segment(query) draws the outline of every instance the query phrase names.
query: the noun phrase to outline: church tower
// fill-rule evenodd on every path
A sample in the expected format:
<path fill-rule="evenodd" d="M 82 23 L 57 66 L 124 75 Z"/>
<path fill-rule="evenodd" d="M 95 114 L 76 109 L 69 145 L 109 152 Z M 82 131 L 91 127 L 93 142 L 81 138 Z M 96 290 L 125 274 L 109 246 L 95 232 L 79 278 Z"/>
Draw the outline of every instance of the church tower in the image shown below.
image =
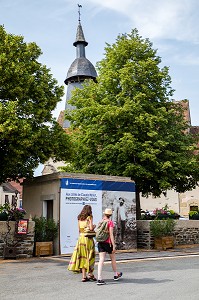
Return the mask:
<path fill-rule="evenodd" d="M 85 48 L 88 44 L 85 39 L 83 31 L 81 24 L 80 15 L 80 9 L 82 6 L 78 4 L 78 12 L 79 16 L 75 42 L 73 44 L 76 48 L 76 59 L 72 63 L 67 73 L 66 79 L 64 81 L 67 86 L 67 90 L 66 99 L 65 109 L 74 109 L 74 107 L 69 104 L 68 105 L 68 101 L 71 97 L 71 93 L 73 89 L 78 88 L 82 88 L 82 84 L 85 79 L 90 79 L 96 81 L 97 74 L 95 69 L 93 65 L 86 57 Z M 65 162 L 54 162 L 52 158 L 45 163 L 43 168 L 42 175 L 54 173 L 59 171 L 59 167 L 65 166 Z M 61 111 L 58 118 L 57 122 L 64 128 L 66 132 L 70 125 L 69 121 L 65 119 L 64 115 L 65 111 Z"/>
<path fill-rule="evenodd" d="M 71 92 L 76 88 L 82 88 L 82 83 L 83 83 L 85 79 L 91 79 L 95 81 L 97 76 L 96 70 L 95 69 L 92 63 L 86 58 L 85 49 L 85 48 L 88 44 L 85 39 L 81 23 L 80 16 L 80 9 L 82 6 L 78 4 L 78 13 L 79 15 L 78 24 L 75 43 L 74 41 L 73 46 L 77 47 L 76 48 L 76 58 L 72 63 L 67 73 L 67 75 L 65 81 L 64 81 L 67 86 L 66 102 L 65 109 L 71 109 L 75 108 L 73 107 L 69 104 L 68 105 L 68 101 L 71 97 Z M 68 128 L 70 125 L 68 120 L 64 120 L 63 124 L 63 128 Z"/>

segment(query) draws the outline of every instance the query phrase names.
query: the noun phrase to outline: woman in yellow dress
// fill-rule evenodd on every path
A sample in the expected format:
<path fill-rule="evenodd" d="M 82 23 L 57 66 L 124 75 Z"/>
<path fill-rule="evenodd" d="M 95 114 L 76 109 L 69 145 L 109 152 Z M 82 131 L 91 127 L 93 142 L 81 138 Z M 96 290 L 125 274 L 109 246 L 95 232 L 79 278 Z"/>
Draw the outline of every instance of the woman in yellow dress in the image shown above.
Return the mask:
<path fill-rule="evenodd" d="M 96 279 L 94 275 L 93 275 L 95 260 L 95 246 L 93 238 L 87 237 L 84 236 L 84 228 L 88 226 L 90 230 L 92 230 L 97 226 L 93 224 L 93 222 L 92 209 L 90 205 L 85 205 L 82 210 L 78 216 L 78 220 L 79 236 L 77 243 L 71 258 L 68 268 L 68 270 L 72 271 L 76 273 L 82 272 L 82 282 L 92 281 L 96 281 Z"/>

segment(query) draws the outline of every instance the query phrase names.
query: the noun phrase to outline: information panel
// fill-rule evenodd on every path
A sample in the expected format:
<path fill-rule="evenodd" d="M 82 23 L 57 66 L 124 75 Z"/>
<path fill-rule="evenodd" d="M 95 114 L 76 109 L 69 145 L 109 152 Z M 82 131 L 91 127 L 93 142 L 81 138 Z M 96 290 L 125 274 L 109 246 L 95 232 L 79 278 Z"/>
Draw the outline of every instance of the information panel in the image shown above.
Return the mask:
<path fill-rule="evenodd" d="M 77 217 L 84 205 L 91 205 L 93 214 L 93 220 L 95 225 L 102 219 L 103 211 L 106 207 L 112 208 L 116 212 L 118 206 L 120 202 L 121 197 L 125 200 L 125 205 L 124 203 L 126 217 L 131 216 L 131 218 L 135 219 L 135 184 L 132 182 L 119 182 L 109 181 L 91 180 L 71 178 L 62 178 L 61 181 L 60 210 L 60 242 L 61 254 L 68 254 L 72 253 L 76 244 L 78 237 L 78 222 Z M 115 225 L 119 225 L 115 219 Z M 112 215 L 115 218 L 115 213 Z"/>

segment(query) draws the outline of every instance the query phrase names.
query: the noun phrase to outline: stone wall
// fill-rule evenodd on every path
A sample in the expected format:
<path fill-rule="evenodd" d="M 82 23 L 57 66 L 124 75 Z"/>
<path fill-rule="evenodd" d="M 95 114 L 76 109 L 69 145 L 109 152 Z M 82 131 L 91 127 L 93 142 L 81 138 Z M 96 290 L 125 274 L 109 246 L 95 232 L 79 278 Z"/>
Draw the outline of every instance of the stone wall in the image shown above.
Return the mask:
<path fill-rule="evenodd" d="M 15 221 L 10 221 L 9 224 L 10 228 L 10 232 L 9 235 L 6 235 L 8 231 L 7 222 L 5 221 L 0 221 L 0 258 L 4 258 L 5 252 L 6 250 L 6 255 L 10 256 L 11 259 L 12 258 L 29 258 L 33 256 L 34 244 L 34 230 L 35 224 L 33 221 L 29 221 L 28 226 L 28 234 L 23 236 L 15 235 Z M 5 242 L 6 236 L 7 236 L 8 243 L 7 247 Z M 4 248 L 6 245 L 6 249 Z"/>
<path fill-rule="evenodd" d="M 142 220 L 137 220 L 137 248 L 151 249 L 152 248 L 153 240 L 150 233 L 150 221 Z"/>
<path fill-rule="evenodd" d="M 175 244 L 176 245 L 184 245 L 199 244 L 199 220 L 176 220 L 176 224 L 174 232 Z M 144 220 L 137 220 L 137 246 L 138 248 L 151 249 L 154 247 L 154 238 L 150 232 L 150 222 L 152 221 Z"/>

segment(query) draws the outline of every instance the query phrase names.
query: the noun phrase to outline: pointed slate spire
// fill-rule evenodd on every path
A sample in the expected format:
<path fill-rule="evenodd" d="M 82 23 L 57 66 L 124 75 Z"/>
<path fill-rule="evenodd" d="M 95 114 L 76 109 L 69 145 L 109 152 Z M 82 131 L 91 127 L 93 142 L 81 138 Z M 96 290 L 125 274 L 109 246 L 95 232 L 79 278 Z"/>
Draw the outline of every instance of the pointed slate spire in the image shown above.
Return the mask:
<path fill-rule="evenodd" d="M 80 7 L 83 7 L 82 6 L 78 4 L 78 11 L 79 15 L 78 24 L 76 35 L 76 39 L 74 43 L 73 44 L 76 48 L 76 58 L 71 65 L 67 73 L 67 75 L 65 81 L 64 81 L 66 85 L 67 85 L 72 82 L 82 82 L 86 79 L 91 79 L 96 80 L 97 74 L 95 69 L 92 63 L 86 58 L 85 49 L 85 48 L 88 44 L 85 39 L 81 23 L 80 16 Z"/>
<path fill-rule="evenodd" d="M 76 41 L 72 44 L 76 47 L 78 44 L 79 43 L 83 43 L 85 47 L 86 46 L 89 44 L 85 41 L 85 39 L 83 31 L 80 20 L 77 28 L 76 39 Z"/>

